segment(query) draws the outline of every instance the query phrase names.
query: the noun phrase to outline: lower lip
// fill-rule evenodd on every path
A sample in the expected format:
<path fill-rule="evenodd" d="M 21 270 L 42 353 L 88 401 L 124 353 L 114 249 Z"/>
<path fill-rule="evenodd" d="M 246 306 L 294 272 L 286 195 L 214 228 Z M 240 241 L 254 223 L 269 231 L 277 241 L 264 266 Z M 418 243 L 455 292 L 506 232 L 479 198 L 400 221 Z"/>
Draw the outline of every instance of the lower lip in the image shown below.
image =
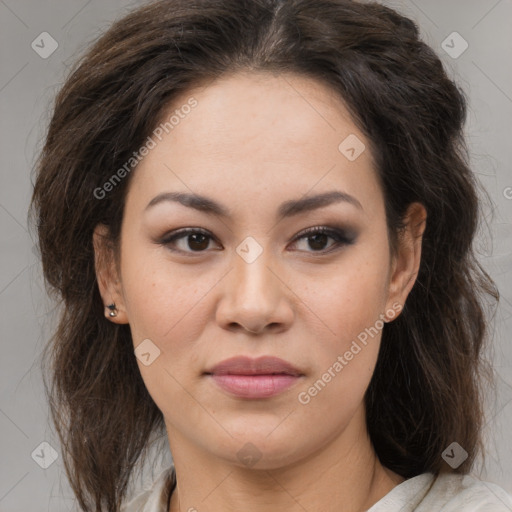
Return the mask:
<path fill-rule="evenodd" d="M 219 387 L 233 395 L 243 398 L 265 398 L 274 396 L 284 391 L 289 388 L 298 381 L 300 377 L 286 374 L 264 375 L 216 375 L 214 374 L 210 376 Z"/>

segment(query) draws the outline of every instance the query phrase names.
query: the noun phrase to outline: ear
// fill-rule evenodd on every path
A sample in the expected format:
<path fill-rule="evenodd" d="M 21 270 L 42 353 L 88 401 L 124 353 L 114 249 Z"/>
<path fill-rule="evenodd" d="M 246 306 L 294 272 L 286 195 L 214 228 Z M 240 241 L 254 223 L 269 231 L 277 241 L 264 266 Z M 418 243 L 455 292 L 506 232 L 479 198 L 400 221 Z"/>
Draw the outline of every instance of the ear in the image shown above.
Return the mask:
<path fill-rule="evenodd" d="M 390 274 L 388 293 L 387 308 L 399 312 L 392 317 L 396 318 L 402 309 L 411 290 L 416 280 L 420 265 L 423 234 L 426 227 L 426 221 L 427 215 L 425 207 L 421 203 L 415 202 L 410 205 L 405 215 L 404 220 L 405 227 L 399 234 L 397 251 L 393 258 Z M 397 305 L 401 306 L 397 310 Z"/>
<path fill-rule="evenodd" d="M 107 226 L 103 224 L 99 224 L 94 228 L 93 240 L 95 263 L 95 270 L 99 289 L 104 305 L 105 317 L 114 323 L 121 324 L 127 324 L 128 320 L 126 312 L 119 273 L 116 263 L 115 252 L 109 236 L 109 230 Z M 115 304 L 116 316 L 110 316 L 111 311 L 107 306 Z"/>

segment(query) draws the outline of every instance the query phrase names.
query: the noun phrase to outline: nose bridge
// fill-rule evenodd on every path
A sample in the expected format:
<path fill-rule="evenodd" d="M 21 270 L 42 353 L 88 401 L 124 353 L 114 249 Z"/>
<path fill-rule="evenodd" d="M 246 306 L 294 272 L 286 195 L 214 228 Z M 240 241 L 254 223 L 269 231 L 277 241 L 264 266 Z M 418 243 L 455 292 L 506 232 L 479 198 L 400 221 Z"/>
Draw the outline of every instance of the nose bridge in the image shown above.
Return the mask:
<path fill-rule="evenodd" d="M 282 283 L 274 274 L 276 265 L 273 260 L 271 250 L 263 248 L 262 244 L 255 241 L 247 239 L 236 248 L 236 252 L 233 256 L 233 270 L 229 275 L 224 287 L 222 300 L 218 312 L 218 321 L 226 327 L 238 324 L 250 331 L 257 332 L 269 324 L 287 324 L 291 321 L 293 314 L 290 307 L 287 303 Z"/>
<path fill-rule="evenodd" d="M 248 237 L 237 247 L 234 262 L 235 269 L 233 274 L 234 286 L 233 290 L 240 300 L 245 301 L 249 301 L 253 298 L 258 297 L 260 301 L 261 299 L 269 300 L 271 294 L 276 293 L 272 289 L 276 283 L 270 282 L 275 278 L 268 267 L 272 267 L 271 256 L 271 251 L 265 248 L 252 237 Z"/>

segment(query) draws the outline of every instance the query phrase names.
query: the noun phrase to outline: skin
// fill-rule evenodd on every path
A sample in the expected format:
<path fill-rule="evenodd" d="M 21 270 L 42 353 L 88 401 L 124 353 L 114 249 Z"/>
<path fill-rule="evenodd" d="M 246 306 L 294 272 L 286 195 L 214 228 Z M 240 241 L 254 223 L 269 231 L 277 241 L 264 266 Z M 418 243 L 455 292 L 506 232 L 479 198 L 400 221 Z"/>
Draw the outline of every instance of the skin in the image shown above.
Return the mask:
<path fill-rule="evenodd" d="M 149 338 L 161 353 L 148 367 L 137 360 L 146 387 L 164 416 L 177 476 L 177 487 L 171 499 L 170 512 L 195 510 L 200 511 L 365 511 L 404 479 L 380 464 L 367 434 L 363 399 L 376 363 L 381 336 L 380 330 L 327 385 L 304 405 L 299 402 L 298 394 L 309 389 L 351 345 L 358 335 L 390 311 L 396 319 L 415 281 L 421 257 L 421 242 L 427 212 L 418 202 L 410 206 L 397 254 L 391 255 L 386 228 L 384 202 L 367 140 L 355 125 L 339 97 L 323 84 L 295 74 L 236 73 L 189 91 L 172 105 L 171 112 L 193 95 L 199 103 L 137 166 L 128 190 L 122 227 L 119 265 L 102 240 L 107 228 L 98 225 L 94 236 L 98 282 L 105 305 L 115 302 L 119 313 L 109 321 L 130 324 L 134 347 Z M 289 361 L 304 374 L 293 387 L 274 397 L 255 400 L 236 398 L 217 387 L 203 372 L 221 361 L 237 355 L 255 356 L 272 355 Z M 346 192 L 358 200 L 363 208 L 342 201 L 278 221 L 275 214 L 282 202 L 334 190 Z M 224 219 L 170 201 L 145 208 L 161 192 L 191 192 L 207 196 L 229 209 L 232 217 Z M 336 246 L 330 237 L 315 239 L 296 236 L 309 227 L 338 225 L 356 235 L 354 243 Z M 160 241 L 171 231 L 187 227 L 202 228 L 212 236 L 199 242 L 186 236 L 167 246 Z M 349 161 L 337 148 L 349 134 L 355 134 L 367 147 L 355 161 Z M 235 250 L 249 236 L 255 238 L 263 253 L 249 264 Z M 256 446 L 257 463 L 249 467 L 236 454 L 248 449 L 246 443 Z"/>

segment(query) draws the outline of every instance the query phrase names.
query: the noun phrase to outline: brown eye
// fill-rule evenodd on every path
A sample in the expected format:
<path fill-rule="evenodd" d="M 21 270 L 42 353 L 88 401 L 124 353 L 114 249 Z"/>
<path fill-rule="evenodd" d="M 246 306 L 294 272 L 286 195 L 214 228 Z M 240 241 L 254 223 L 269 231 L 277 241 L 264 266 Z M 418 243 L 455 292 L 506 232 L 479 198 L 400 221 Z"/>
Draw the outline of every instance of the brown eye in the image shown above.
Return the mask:
<path fill-rule="evenodd" d="M 199 233 L 195 233 L 197 234 L 192 234 L 186 235 L 188 240 L 188 247 L 195 251 L 199 251 L 203 250 L 207 248 L 209 244 L 209 239 L 206 235 Z"/>
<path fill-rule="evenodd" d="M 354 233 L 343 230 L 319 226 L 304 231 L 297 236 L 294 240 L 293 245 L 299 245 L 299 241 L 306 240 L 306 247 L 299 251 L 322 254 L 333 251 L 343 246 L 353 244 L 356 237 Z M 210 247 L 210 242 L 215 240 L 213 236 L 207 231 L 197 228 L 185 228 L 170 233 L 163 238 L 159 243 L 174 252 L 187 253 L 189 254 L 206 252 Z"/>
<path fill-rule="evenodd" d="M 314 234 L 316 235 L 309 236 L 307 237 L 309 241 L 309 246 L 314 249 L 317 250 L 321 250 L 325 249 L 326 244 L 327 244 L 330 237 L 328 235 L 324 234 Z"/>
<path fill-rule="evenodd" d="M 171 233 L 162 239 L 160 243 L 173 251 L 186 253 L 189 252 L 204 252 L 209 246 L 211 240 L 214 238 L 204 230 L 187 228 Z"/>
<path fill-rule="evenodd" d="M 349 234 L 343 230 L 329 228 L 327 227 L 317 226 L 319 227 L 311 228 L 299 234 L 295 239 L 294 244 L 303 239 L 307 240 L 307 248 L 312 250 L 305 250 L 305 252 L 314 252 L 323 253 L 328 252 L 342 246 L 353 244 L 355 240 L 355 235 Z M 328 246 L 329 239 L 334 241 Z"/>

